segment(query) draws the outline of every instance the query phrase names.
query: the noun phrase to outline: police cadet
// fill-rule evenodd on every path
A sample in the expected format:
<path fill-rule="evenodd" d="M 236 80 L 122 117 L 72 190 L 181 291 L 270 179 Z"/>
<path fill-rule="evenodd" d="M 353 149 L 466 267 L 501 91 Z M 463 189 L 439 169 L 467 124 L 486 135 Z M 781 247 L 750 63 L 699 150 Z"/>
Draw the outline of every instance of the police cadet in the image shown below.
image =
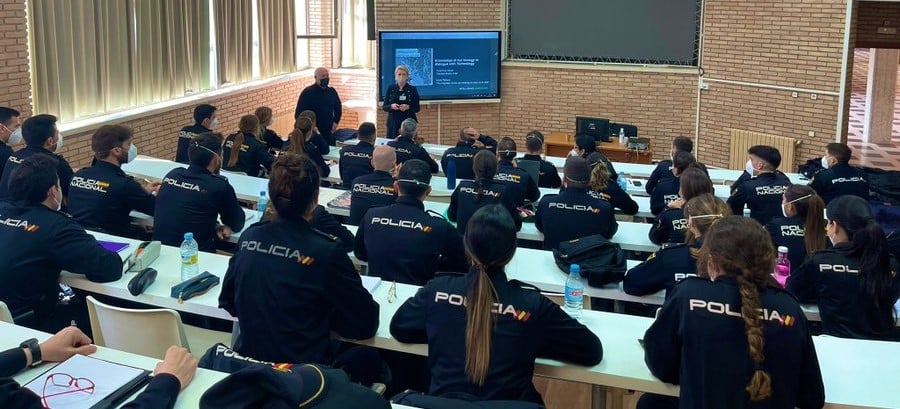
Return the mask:
<path fill-rule="evenodd" d="M 428 164 L 432 173 L 436 173 L 439 171 L 438 164 L 434 161 L 426 150 L 414 142 L 414 138 L 418 136 L 417 129 L 417 122 L 412 118 L 402 121 L 400 128 L 400 136 L 395 140 L 388 142 L 388 146 L 393 147 L 396 151 L 397 159 L 397 163 L 401 164 L 406 161 L 413 158 L 422 160 Z"/>
<path fill-rule="evenodd" d="M 343 352 L 341 344 L 331 339 L 332 331 L 347 339 L 366 339 L 375 335 L 379 321 L 379 306 L 365 288 L 348 255 L 328 236 L 311 227 L 310 221 L 317 204 L 320 183 L 317 166 L 305 156 L 287 153 L 276 159 L 269 181 L 270 202 L 276 211 L 274 219 L 256 223 L 242 234 L 225 275 L 218 305 L 240 320 L 240 333 L 233 348 L 241 354 L 255 359 L 273 362 L 315 363 L 331 365 L 345 354 L 353 354 L 354 348 Z M 349 370 L 348 374 L 356 382 L 364 382 L 365 375 Z"/>
<path fill-rule="evenodd" d="M 890 268 L 888 247 L 884 232 L 873 216 L 868 202 L 856 196 L 846 195 L 832 200 L 826 207 L 826 234 L 835 247 L 812 254 L 806 262 L 794 270 L 788 279 L 786 288 L 799 298 L 800 302 L 817 303 L 822 321 L 823 334 L 846 338 L 856 338 L 899 341 L 893 307 L 898 297 L 898 282 Z"/>
<path fill-rule="evenodd" d="M 456 145 L 447 149 L 442 156 L 441 161 L 441 167 L 446 176 L 450 176 L 448 173 L 448 164 L 451 158 L 454 160 L 457 179 L 465 179 L 470 180 L 474 179 L 474 173 L 472 167 L 474 155 L 478 153 L 483 148 L 478 148 L 473 145 L 472 140 L 469 135 L 464 132 L 469 128 L 462 128 L 459 133 L 459 139 Z"/>
<path fill-rule="evenodd" d="M 696 275 L 696 254 L 702 245 L 703 236 L 716 221 L 730 214 L 730 210 L 725 202 L 711 194 L 707 193 L 692 198 L 683 206 L 684 216 L 687 220 L 687 233 L 685 242 L 665 247 L 650 255 L 646 261 L 636 266 L 628 271 L 623 281 L 623 290 L 628 294 L 638 296 L 650 295 L 662 290 L 666 290 L 666 295 L 670 294 L 672 287 L 686 277 Z"/>
<path fill-rule="evenodd" d="M 555 249 L 560 242 L 599 234 L 609 239 L 615 234 L 618 228 L 613 209 L 609 202 L 592 196 L 588 192 L 591 171 L 586 161 L 579 157 L 568 157 L 564 167 L 563 188 L 558 195 L 547 195 L 541 199 L 537 209 L 534 223 L 536 228 L 544 234 L 544 249 Z"/>
<path fill-rule="evenodd" d="M 63 136 L 56 126 L 57 119 L 54 115 L 41 114 L 29 118 L 22 124 L 22 135 L 27 146 L 12 154 L 4 165 L 3 175 L 0 179 L 0 199 L 6 198 L 9 190 L 10 173 L 26 158 L 41 153 L 54 157 L 58 176 L 63 194 L 65 208 L 65 199 L 68 195 L 69 187 L 74 173 L 70 165 L 60 154 L 55 154 L 63 147 Z"/>
<path fill-rule="evenodd" d="M 609 173 L 605 163 L 598 152 L 592 152 L 586 160 L 591 168 L 590 188 L 588 192 L 591 196 L 608 201 L 612 207 L 621 210 L 622 213 L 629 215 L 634 215 L 638 212 L 639 208 L 638 204 L 618 184 L 611 181 Z"/>
<path fill-rule="evenodd" d="M 224 144 L 223 154 L 227 161 L 222 167 L 229 171 L 242 173 L 255 177 L 260 176 L 262 169 L 269 170 L 274 159 L 273 155 L 268 152 L 268 148 L 256 137 L 259 127 L 259 118 L 255 115 L 245 115 L 240 118 L 238 132 L 227 137 Z"/>
<path fill-rule="evenodd" d="M 708 176 L 700 169 L 690 165 L 678 178 L 679 184 L 678 199 L 669 203 L 663 212 L 659 214 L 650 229 L 649 238 L 653 243 L 663 245 L 667 243 L 683 243 L 687 230 L 687 224 L 682 207 L 685 202 L 703 194 L 713 194 L 713 186 Z"/>
<path fill-rule="evenodd" d="M 160 182 L 149 183 L 144 188 L 130 176 L 126 175 L 120 166 L 136 158 L 137 148 L 133 141 L 133 129 L 120 125 L 104 125 L 95 131 L 92 137 L 91 146 L 96 161 L 93 166 L 79 170 L 74 176 L 71 183 L 68 211 L 83 227 L 116 235 L 131 237 L 138 233 L 131 229 L 130 211 L 135 210 L 150 216 L 154 214 L 156 200 L 154 194 L 159 190 Z"/>
<path fill-rule="evenodd" d="M 210 132 L 218 126 L 218 120 L 215 113 L 217 107 L 207 104 L 200 104 L 194 108 L 193 113 L 194 125 L 182 128 L 179 133 L 175 161 L 184 164 L 189 164 L 189 158 L 188 153 L 191 140 L 200 134 Z"/>
<path fill-rule="evenodd" d="M 477 148 L 481 149 L 485 149 L 495 154 L 497 150 L 497 141 L 493 138 L 487 135 L 481 134 L 481 132 L 476 129 L 472 127 L 467 127 L 462 130 L 469 138 L 472 145 Z"/>
<path fill-rule="evenodd" d="M 788 255 L 792 269 L 798 269 L 809 255 L 826 248 L 825 221 L 823 217 L 824 203 L 811 187 L 800 185 L 792 185 L 783 193 L 782 206 L 782 217 L 776 217 L 770 220 L 765 226 L 770 235 L 775 249 L 782 245 L 788 248 Z"/>
<path fill-rule="evenodd" d="M 596 143 L 592 136 L 584 134 L 578 134 L 574 140 L 574 146 L 568 156 L 577 156 L 586 159 L 593 153 L 596 152 L 600 155 L 599 158 L 605 163 L 610 174 L 610 178 L 613 182 L 618 180 L 618 175 L 615 170 L 611 161 L 603 154 L 597 150 Z"/>
<path fill-rule="evenodd" d="M 540 196 L 540 192 L 537 185 L 537 181 L 532 179 L 531 175 L 526 171 L 517 167 L 515 161 L 516 153 L 516 145 L 514 139 L 507 137 L 503 137 L 497 146 L 498 170 L 493 179 L 507 185 L 509 191 L 513 192 L 516 206 L 523 206 L 527 200 L 529 202 L 534 202 L 538 200 Z"/>
<path fill-rule="evenodd" d="M 19 111 L 6 107 L 0 107 L 0 176 L 2 176 L 4 166 L 13 152 L 12 146 L 19 144 L 22 140 L 22 132 L 19 118 L 20 114 Z"/>
<path fill-rule="evenodd" d="M 256 109 L 254 115 L 259 119 L 259 139 L 266 147 L 269 153 L 275 154 L 282 149 L 283 146 L 286 141 L 271 128 L 274 120 L 273 117 L 273 113 L 271 108 L 263 106 Z"/>
<path fill-rule="evenodd" d="M 853 151 L 844 143 L 829 143 L 826 147 L 826 152 L 821 161 L 825 169 L 815 174 L 810 182 L 810 186 L 822 197 L 826 204 L 836 197 L 843 195 L 854 195 L 869 201 L 869 186 L 864 173 L 860 170 L 848 165 Z"/>
<path fill-rule="evenodd" d="M 527 134 L 525 138 L 526 154 L 520 160 L 530 160 L 540 162 L 538 186 L 544 188 L 557 188 L 561 187 L 561 180 L 559 176 L 558 170 L 555 165 L 543 159 L 541 156 L 543 150 L 544 138 L 543 134 L 539 131 L 533 130 Z"/>
<path fill-rule="evenodd" d="M 662 211 L 666 209 L 667 205 L 679 198 L 679 175 L 696 162 L 694 157 L 690 153 L 679 151 L 674 154 L 673 159 L 673 164 L 670 172 L 674 175 L 674 177 L 661 179 L 650 195 L 650 205 L 651 213 L 658 216 Z"/>
<path fill-rule="evenodd" d="M 428 363 L 431 375 L 430 396 L 468 396 L 476 400 L 515 400 L 541 403 L 542 399 L 532 383 L 535 358 L 540 357 L 570 362 L 579 365 L 597 365 L 603 357 L 602 345 L 597 336 L 533 287 L 525 288 L 522 283 L 508 280 L 504 269 L 516 252 L 516 226 L 506 210 L 498 205 L 488 205 L 478 210 L 469 222 L 464 245 L 472 267 L 466 275 L 441 275 L 430 281 L 398 309 L 391 320 L 390 332 L 399 342 L 428 344 Z"/>
<path fill-rule="evenodd" d="M 731 187 L 731 195 L 727 201 L 735 215 L 742 215 L 745 204 L 750 210 L 750 216 L 764 226 L 770 219 L 780 214 L 781 197 L 786 189 L 791 183 L 787 177 L 777 169 L 781 162 L 780 152 L 774 147 L 762 145 L 757 145 L 748 149 L 748 158 L 745 172 Z"/>
<path fill-rule="evenodd" d="M 321 177 L 327 177 L 330 173 L 330 166 L 324 159 L 314 140 L 321 137 L 314 136 L 314 121 L 307 116 L 301 115 L 295 120 L 294 129 L 289 133 L 288 140 L 283 146 L 283 152 L 288 152 L 296 154 L 304 154 L 310 158 L 317 166 Z M 307 113 L 312 111 L 303 111 Z"/>
<path fill-rule="evenodd" d="M 648 195 L 652 194 L 658 183 L 662 180 L 676 177 L 672 171 L 675 154 L 678 152 L 692 153 L 693 143 L 690 138 L 683 136 L 678 136 L 673 139 L 670 154 L 672 159 L 660 161 L 649 177 L 645 185 L 645 189 Z M 697 162 L 696 163 L 708 176 L 708 172 L 704 164 Z"/>
<path fill-rule="evenodd" d="M 675 287 L 644 336 L 645 362 L 653 375 L 664 382 L 680 385 L 679 398 L 645 394 L 636 406 L 640 409 L 659 408 L 793 408 L 810 409 L 823 407 L 825 396 L 822 378 L 808 323 L 797 300 L 779 286 L 771 276 L 776 259 L 766 231 L 754 220 L 738 216 L 729 216 L 716 222 L 706 234 L 697 264 L 700 277 L 688 277 Z"/>
<path fill-rule="evenodd" d="M 0 298 L 15 315 L 33 309 L 35 316 L 35 329 L 53 333 L 70 324 L 73 320 L 89 329 L 86 307 L 83 302 L 73 302 L 67 305 L 59 304 L 59 282 L 61 269 L 83 275 L 93 282 L 108 282 L 118 280 L 122 274 L 122 261 L 118 254 L 106 251 L 76 222 L 67 215 L 59 211 L 63 198 L 55 158 L 44 154 L 35 154 L 26 158 L 10 174 L 10 200 L 0 201 L 0 246 L 3 250 L 3 261 L 0 265 Z"/>
<path fill-rule="evenodd" d="M 375 170 L 372 173 L 355 178 L 352 182 L 350 212 L 348 219 L 348 225 L 358 225 L 363 216 L 371 208 L 391 205 L 396 201 L 397 193 L 394 186 L 394 179 L 391 173 L 396 163 L 396 154 L 394 149 L 388 146 L 379 146 L 374 149 L 371 163 Z"/>
<path fill-rule="evenodd" d="M 433 216 L 425 211 L 423 201 L 431 191 L 430 183 L 431 175 L 427 164 L 417 159 L 410 159 L 400 168 L 398 178 L 394 183 L 394 190 L 400 192 L 396 204 L 370 209 L 362 219 L 356 235 L 355 255 L 359 260 L 368 261 L 369 273 L 384 280 L 416 285 L 423 285 L 433 278 L 436 271 L 448 272 L 465 271 L 466 263 L 461 238 L 456 229 L 439 215 Z"/>
<path fill-rule="evenodd" d="M 359 142 L 355 145 L 348 145 L 341 148 L 339 155 L 339 171 L 342 184 L 345 189 L 351 188 L 353 181 L 358 177 L 370 174 L 374 171 L 372 160 L 373 156 L 376 128 L 374 124 L 370 122 L 364 122 L 358 127 L 357 138 Z"/>
<path fill-rule="evenodd" d="M 507 186 L 494 180 L 497 169 L 497 158 L 489 151 L 483 150 L 476 154 L 473 160 L 473 168 L 475 177 L 473 181 L 465 180 L 459 183 L 452 194 L 447 212 L 449 220 L 457 223 L 457 228 L 461 234 L 464 234 L 469 218 L 481 207 L 491 204 L 500 204 L 508 210 L 515 223 L 517 230 L 521 228 L 522 221 L 517 212 L 512 194 L 507 191 Z"/>
<path fill-rule="evenodd" d="M 215 252 L 215 237 L 226 241 L 233 232 L 239 231 L 245 226 L 245 213 L 239 204 L 234 190 L 225 177 L 218 174 L 222 164 L 221 148 L 222 144 L 221 134 L 208 133 L 199 135 L 192 140 L 189 150 L 190 166 L 186 168 L 176 168 L 169 172 L 164 178 L 158 192 L 154 218 L 153 240 L 158 240 L 167 245 L 180 246 L 185 233 L 192 232 L 201 251 Z M 217 226 L 219 216 L 224 224 Z"/>

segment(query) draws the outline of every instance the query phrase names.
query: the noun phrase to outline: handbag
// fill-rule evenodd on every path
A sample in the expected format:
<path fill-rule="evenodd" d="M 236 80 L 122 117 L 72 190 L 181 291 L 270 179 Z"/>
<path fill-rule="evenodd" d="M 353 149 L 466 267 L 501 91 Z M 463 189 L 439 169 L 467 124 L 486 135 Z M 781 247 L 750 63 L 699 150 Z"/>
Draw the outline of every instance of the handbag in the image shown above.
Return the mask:
<path fill-rule="evenodd" d="M 183 303 L 183 301 L 203 294 L 213 287 L 219 284 L 220 280 L 218 276 L 213 275 L 205 270 L 204 272 L 172 287 L 170 297 L 177 298 L 179 303 Z"/>
<path fill-rule="evenodd" d="M 623 281 L 626 270 L 626 258 L 625 253 L 618 244 L 611 242 L 601 235 L 594 235 L 563 242 L 553 251 L 554 260 L 559 268 L 568 275 L 571 264 L 578 264 L 582 276 L 587 278 L 589 286 L 600 287 L 610 283 Z"/>
<path fill-rule="evenodd" d="M 133 296 L 137 296 L 143 293 L 155 280 L 157 276 L 157 270 L 150 268 L 145 268 L 135 275 L 129 282 L 127 287 L 129 291 Z"/>

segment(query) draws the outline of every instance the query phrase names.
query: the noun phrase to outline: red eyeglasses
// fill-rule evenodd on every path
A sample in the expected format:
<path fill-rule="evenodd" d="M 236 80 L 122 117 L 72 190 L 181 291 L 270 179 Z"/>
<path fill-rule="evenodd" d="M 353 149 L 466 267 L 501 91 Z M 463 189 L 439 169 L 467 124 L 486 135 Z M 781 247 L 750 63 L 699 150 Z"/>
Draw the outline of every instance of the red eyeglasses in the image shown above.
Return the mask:
<path fill-rule="evenodd" d="M 78 393 L 82 393 L 89 396 L 93 394 L 95 389 L 94 382 L 86 378 L 75 378 L 68 374 L 62 373 L 54 373 L 47 376 L 44 383 L 41 400 L 44 407 L 49 409 L 48 398 Z"/>

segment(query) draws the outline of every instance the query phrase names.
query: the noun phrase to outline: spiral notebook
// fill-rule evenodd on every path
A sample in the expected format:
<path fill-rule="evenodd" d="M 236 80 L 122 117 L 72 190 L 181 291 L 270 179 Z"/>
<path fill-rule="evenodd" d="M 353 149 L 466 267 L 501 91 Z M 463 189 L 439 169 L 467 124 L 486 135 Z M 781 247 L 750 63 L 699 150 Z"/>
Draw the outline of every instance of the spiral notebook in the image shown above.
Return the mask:
<path fill-rule="evenodd" d="M 55 409 L 96 409 L 113 408 L 119 405 L 149 382 L 149 371 L 82 355 L 76 355 L 49 369 L 25 385 L 25 387 L 41 397 L 43 406 Z"/>

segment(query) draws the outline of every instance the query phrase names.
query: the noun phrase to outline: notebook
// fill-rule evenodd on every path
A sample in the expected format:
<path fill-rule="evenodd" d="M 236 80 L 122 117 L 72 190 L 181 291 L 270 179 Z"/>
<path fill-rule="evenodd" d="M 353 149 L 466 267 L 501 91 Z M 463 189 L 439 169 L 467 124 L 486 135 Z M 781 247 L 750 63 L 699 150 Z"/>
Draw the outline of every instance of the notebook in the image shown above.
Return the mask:
<path fill-rule="evenodd" d="M 46 406 L 56 409 L 97 409 L 117 406 L 144 386 L 149 380 L 149 371 L 81 355 L 75 355 L 67 360 L 49 369 L 24 386 L 43 399 Z"/>
<path fill-rule="evenodd" d="M 114 242 L 98 240 L 99 245 L 103 248 L 110 252 L 118 253 L 126 249 L 130 246 L 128 243 Z"/>

